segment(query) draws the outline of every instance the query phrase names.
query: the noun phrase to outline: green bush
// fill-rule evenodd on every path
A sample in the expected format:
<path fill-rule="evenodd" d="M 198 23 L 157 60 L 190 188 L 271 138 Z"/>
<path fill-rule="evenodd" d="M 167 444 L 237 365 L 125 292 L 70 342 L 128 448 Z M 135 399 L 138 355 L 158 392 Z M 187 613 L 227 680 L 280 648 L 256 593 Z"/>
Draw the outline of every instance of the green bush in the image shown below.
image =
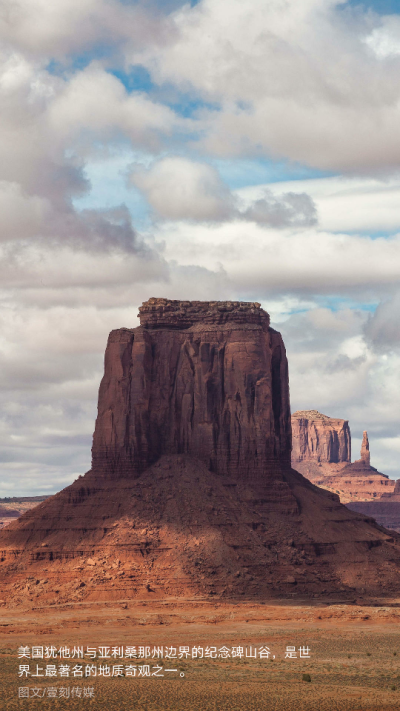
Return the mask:
<path fill-rule="evenodd" d="M 311 678 L 310 674 L 306 673 L 305 672 L 302 676 L 302 680 L 305 682 L 311 682 Z"/>

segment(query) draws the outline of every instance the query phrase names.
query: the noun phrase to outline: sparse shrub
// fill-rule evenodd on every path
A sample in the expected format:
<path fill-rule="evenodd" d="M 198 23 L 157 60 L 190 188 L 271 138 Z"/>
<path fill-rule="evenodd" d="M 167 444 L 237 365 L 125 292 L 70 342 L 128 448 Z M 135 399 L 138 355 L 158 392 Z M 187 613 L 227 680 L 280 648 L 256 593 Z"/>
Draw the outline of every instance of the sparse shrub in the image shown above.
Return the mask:
<path fill-rule="evenodd" d="M 349 659 L 350 659 L 352 655 L 350 654 L 347 655 Z"/>
<path fill-rule="evenodd" d="M 372 653 L 368 652 L 365 654 L 369 657 L 372 655 L 370 654 Z"/>
<path fill-rule="evenodd" d="M 390 687 L 392 691 L 396 691 L 396 687 L 397 686 L 393 685 Z"/>
<path fill-rule="evenodd" d="M 305 682 L 311 682 L 311 678 L 310 674 L 306 673 L 305 672 L 302 676 L 302 680 Z"/>
<path fill-rule="evenodd" d="M 394 653 L 393 651 L 393 656 L 396 656 L 397 654 L 396 650 Z"/>

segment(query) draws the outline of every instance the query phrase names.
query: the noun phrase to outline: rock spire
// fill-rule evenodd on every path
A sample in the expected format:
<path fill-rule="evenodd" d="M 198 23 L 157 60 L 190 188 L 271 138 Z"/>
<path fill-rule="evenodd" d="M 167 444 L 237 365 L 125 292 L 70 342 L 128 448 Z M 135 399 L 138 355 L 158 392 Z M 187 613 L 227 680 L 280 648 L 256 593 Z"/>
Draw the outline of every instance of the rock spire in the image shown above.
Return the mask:
<path fill-rule="evenodd" d="M 363 462 L 366 466 L 370 467 L 370 453 L 368 436 L 367 431 L 363 431 L 363 436 L 361 448 L 361 457 L 359 461 Z"/>
<path fill-rule="evenodd" d="M 351 435 L 348 421 L 323 415 L 316 410 L 296 411 L 292 416 L 293 445 L 292 450 L 292 466 L 315 484 L 338 494 L 342 503 L 371 500 L 394 491 L 395 482 L 370 465 L 370 452 L 367 432 L 364 430 L 361 451 L 361 458 L 351 464 Z"/>

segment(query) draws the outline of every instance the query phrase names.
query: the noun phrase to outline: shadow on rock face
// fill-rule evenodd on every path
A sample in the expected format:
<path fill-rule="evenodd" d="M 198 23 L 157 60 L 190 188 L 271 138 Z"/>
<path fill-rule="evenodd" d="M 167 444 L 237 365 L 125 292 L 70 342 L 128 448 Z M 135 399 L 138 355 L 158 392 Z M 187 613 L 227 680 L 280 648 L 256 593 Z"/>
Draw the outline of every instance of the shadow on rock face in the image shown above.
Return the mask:
<path fill-rule="evenodd" d="M 111 332 L 108 343 L 93 443 L 93 466 L 89 473 L 0 531 L 0 596 L 15 606 L 26 602 L 61 603 L 97 600 L 214 596 L 218 599 L 264 599 L 331 594 L 354 595 L 356 590 L 368 588 L 369 594 L 392 594 L 399 591 L 400 537 L 379 528 L 373 521 L 342 506 L 335 495 L 317 488 L 290 467 L 291 436 L 288 371 L 284 346 L 280 334 L 269 327 L 269 317 L 258 304 L 233 302 L 185 302 L 151 299 L 141 308 L 141 327 Z"/>

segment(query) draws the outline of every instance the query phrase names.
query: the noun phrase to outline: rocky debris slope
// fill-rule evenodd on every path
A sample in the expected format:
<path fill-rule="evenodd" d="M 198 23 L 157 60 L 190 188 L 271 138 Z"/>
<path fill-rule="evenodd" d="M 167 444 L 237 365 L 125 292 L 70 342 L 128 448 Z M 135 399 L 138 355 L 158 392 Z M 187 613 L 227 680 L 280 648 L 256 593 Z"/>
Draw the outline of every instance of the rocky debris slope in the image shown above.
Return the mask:
<path fill-rule="evenodd" d="M 292 466 L 316 485 L 338 494 L 342 503 L 372 500 L 379 497 L 384 493 L 393 493 L 395 482 L 370 465 L 370 452 L 367 432 L 363 433 L 360 459 L 351 464 L 351 436 L 348 421 L 325 416 L 315 410 L 310 411 L 297 411 L 292 416 L 293 445 L 292 454 Z"/>
<path fill-rule="evenodd" d="M 337 594 L 352 596 L 366 588 L 375 594 L 393 594 L 399 588 L 399 575 L 392 561 L 400 561 L 400 539 L 371 524 L 370 519 L 347 510 L 334 495 L 319 489 L 292 470 L 287 470 L 281 485 L 272 491 L 267 482 L 239 480 L 212 474 L 201 461 L 184 455 L 163 456 L 138 478 L 101 478 L 89 473 L 6 529 L 1 538 L 4 573 L 1 578 L 1 596 L 15 605 L 29 600 L 34 604 L 97 600 L 155 599 L 167 596 L 218 596 L 223 598 L 268 599 L 296 594 L 303 597 Z M 287 487 L 293 500 L 293 510 L 287 509 Z"/>
<path fill-rule="evenodd" d="M 399 591 L 400 537 L 383 530 L 364 516 L 342 507 L 337 496 L 317 488 L 289 467 L 291 442 L 287 361 L 281 336 L 269 326 L 269 317 L 258 304 L 231 302 L 185 302 L 151 299 L 140 310 L 141 326 L 112 332 L 108 341 L 93 444 L 93 467 L 86 475 L 23 516 L 0 533 L 0 595 L 11 604 L 109 599 L 216 595 L 220 597 L 272 598 L 291 595 L 352 594 L 357 590 L 392 595 Z"/>

